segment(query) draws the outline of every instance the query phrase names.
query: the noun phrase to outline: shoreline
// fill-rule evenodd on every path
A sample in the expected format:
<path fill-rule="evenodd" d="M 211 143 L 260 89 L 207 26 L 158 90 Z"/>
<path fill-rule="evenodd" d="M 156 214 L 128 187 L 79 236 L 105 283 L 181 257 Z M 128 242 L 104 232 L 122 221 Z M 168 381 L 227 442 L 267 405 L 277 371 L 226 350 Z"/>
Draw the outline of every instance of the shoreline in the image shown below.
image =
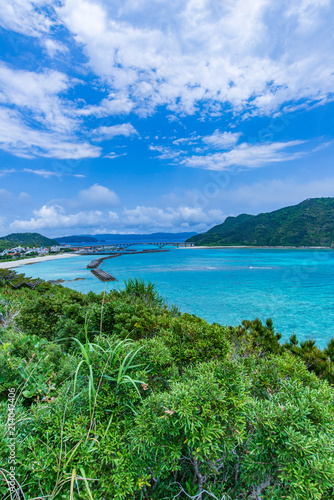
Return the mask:
<path fill-rule="evenodd" d="M 0 269 L 9 269 L 19 267 L 25 265 L 30 265 L 46 261 L 62 259 L 72 257 L 78 257 L 81 255 L 69 253 L 68 254 L 48 255 L 41 257 L 34 257 L 26 259 L 20 259 L 16 261 L 5 262 L 1 263 L 0 261 Z"/>

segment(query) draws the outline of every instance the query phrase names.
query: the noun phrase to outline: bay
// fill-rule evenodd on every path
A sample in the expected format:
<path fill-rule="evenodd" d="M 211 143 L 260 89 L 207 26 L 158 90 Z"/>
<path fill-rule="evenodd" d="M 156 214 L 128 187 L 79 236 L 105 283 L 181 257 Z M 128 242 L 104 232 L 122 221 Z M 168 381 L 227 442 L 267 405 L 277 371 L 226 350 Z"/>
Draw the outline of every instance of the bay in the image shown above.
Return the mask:
<path fill-rule="evenodd" d="M 97 292 L 124 287 L 124 279 L 137 277 L 155 283 L 158 290 L 165 298 L 170 305 L 175 304 L 181 311 L 197 315 L 211 322 L 216 322 L 225 325 L 239 325 L 243 319 L 254 319 L 258 317 L 263 321 L 270 317 L 274 322 L 275 327 L 282 335 L 284 341 L 295 332 L 299 340 L 315 339 L 318 346 L 323 348 L 334 335 L 333 329 L 334 307 L 334 250 L 296 249 L 179 249 L 171 248 L 169 252 L 127 255 L 107 260 L 99 267 L 117 278 L 117 282 L 101 283 L 86 268 L 93 256 L 83 256 L 22 266 L 19 270 L 30 276 L 45 279 L 65 279 L 68 287 L 86 293 L 91 290 Z M 77 278 L 86 278 L 81 281 L 69 281 Z"/>

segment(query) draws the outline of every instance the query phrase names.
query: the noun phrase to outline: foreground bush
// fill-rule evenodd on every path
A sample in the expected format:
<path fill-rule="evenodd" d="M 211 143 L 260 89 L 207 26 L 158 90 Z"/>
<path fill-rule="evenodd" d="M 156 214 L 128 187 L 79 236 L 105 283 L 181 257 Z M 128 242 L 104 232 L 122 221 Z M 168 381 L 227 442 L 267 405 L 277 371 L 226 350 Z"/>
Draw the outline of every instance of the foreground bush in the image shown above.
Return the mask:
<path fill-rule="evenodd" d="M 0 493 L 4 499 L 149 499 L 248 499 L 329 500 L 334 498 L 334 435 L 333 340 L 323 352 L 310 342 L 299 344 L 294 336 L 284 345 L 269 319 L 265 326 L 258 320 L 245 322 L 236 328 L 208 324 L 203 320 L 168 308 L 153 286 L 135 280 L 127 282 L 125 290 L 104 295 L 83 295 L 65 288 L 42 283 L 33 290 L 26 286 L 16 290 L 3 278 L 0 309 L 6 321 L 0 332 Z M 11 439 L 8 426 L 8 393 L 15 388 L 15 463 L 9 463 Z M 15 467 L 15 493 L 9 494 L 10 466 Z"/>

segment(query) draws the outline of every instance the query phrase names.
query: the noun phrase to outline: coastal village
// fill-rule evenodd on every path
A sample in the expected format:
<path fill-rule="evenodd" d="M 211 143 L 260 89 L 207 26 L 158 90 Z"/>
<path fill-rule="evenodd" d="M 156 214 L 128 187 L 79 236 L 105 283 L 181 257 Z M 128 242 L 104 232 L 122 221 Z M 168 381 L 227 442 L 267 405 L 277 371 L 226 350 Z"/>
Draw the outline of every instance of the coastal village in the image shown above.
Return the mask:
<path fill-rule="evenodd" d="M 0 252 L 0 260 L 2 261 L 22 259 L 33 257 L 41 257 L 49 255 L 53 255 L 63 253 L 75 253 L 81 255 L 85 255 L 98 254 L 115 251 L 117 249 L 118 251 L 122 249 L 113 245 L 89 246 L 79 247 L 68 244 L 63 245 L 43 246 L 24 247 L 20 245 L 9 248 L 7 248 Z"/>
<path fill-rule="evenodd" d="M 63 248 L 59 246 L 53 246 L 49 248 L 41 246 L 42 247 L 24 247 L 18 246 L 12 248 L 3 250 L 0 254 L 0 257 L 4 258 L 8 257 L 9 258 L 21 258 L 27 256 L 41 256 L 46 255 L 50 253 L 56 253 L 60 252 Z"/>

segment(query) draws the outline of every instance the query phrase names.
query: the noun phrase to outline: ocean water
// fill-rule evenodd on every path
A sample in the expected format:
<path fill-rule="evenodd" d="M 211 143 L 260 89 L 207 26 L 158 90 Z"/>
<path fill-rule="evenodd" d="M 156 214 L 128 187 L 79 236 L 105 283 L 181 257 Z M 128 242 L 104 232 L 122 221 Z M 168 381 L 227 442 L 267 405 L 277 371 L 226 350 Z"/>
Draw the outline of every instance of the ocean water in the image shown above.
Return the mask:
<path fill-rule="evenodd" d="M 315 339 L 318 346 L 323 348 L 334 335 L 334 251 L 326 250 L 230 249 L 179 249 L 171 248 L 170 252 L 127 255 L 107 260 L 100 266 L 119 280 L 116 282 L 102 283 L 87 270 L 86 266 L 94 257 L 83 256 L 22 266 L 19 270 L 30 276 L 45 279 L 65 279 L 68 287 L 84 292 L 91 290 L 96 292 L 121 288 L 125 278 L 135 277 L 154 282 L 158 290 L 166 299 L 170 305 L 175 304 L 182 311 L 200 316 L 210 322 L 215 322 L 226 325 L 237 325 L 244 319 L 254 319 L 258 317 L 264 321 L 269 317 L 273 319 L 276 330 L 280 332 L 284 341 L 295 332 L 299 340 Z M 86 278 L 81 281 L 70 281 L 76 278 Z"/>

